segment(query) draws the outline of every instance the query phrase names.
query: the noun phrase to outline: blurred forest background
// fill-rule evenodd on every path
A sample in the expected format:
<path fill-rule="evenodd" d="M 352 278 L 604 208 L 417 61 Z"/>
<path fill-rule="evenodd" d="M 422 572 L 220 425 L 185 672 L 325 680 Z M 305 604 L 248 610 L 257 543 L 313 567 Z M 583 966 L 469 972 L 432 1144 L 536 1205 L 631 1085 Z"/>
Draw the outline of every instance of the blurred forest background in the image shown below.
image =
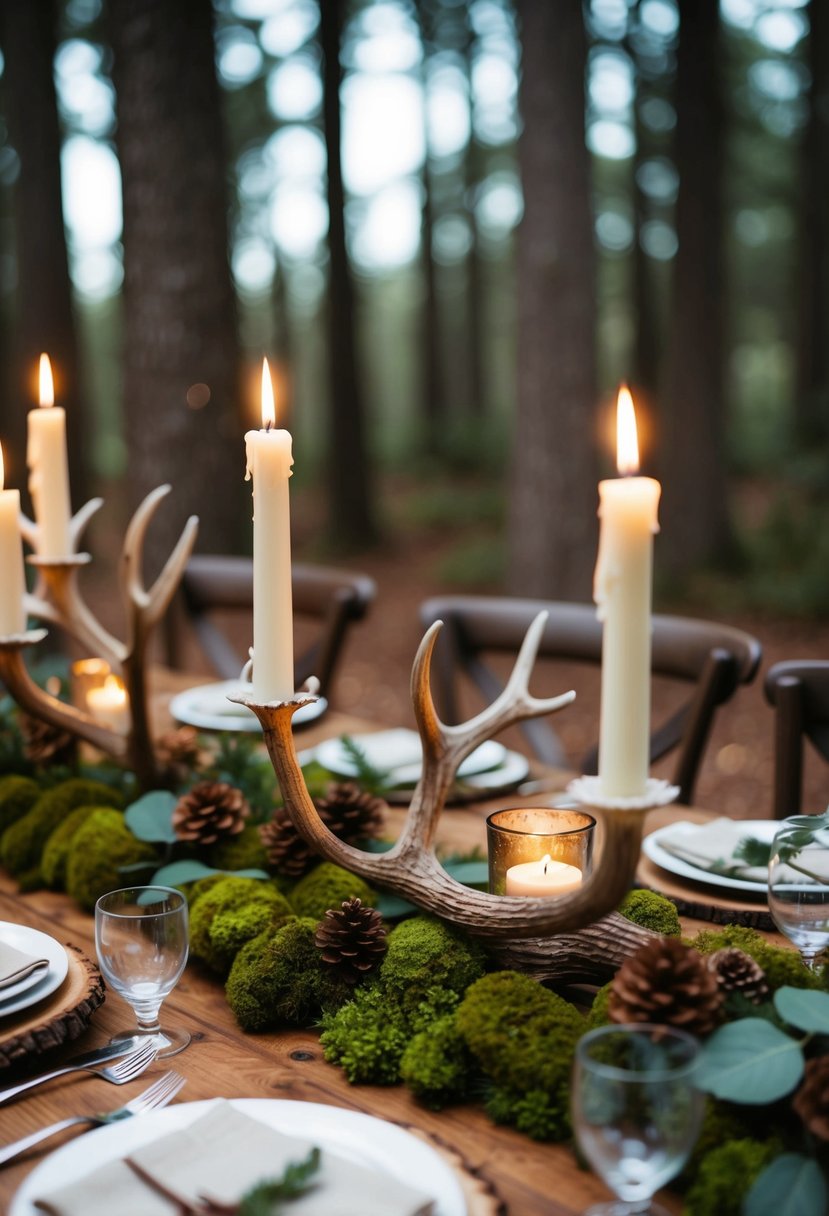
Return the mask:
<path fill-rule="evenodd" d="M 281 422 L 294 433 L 293 525 L 298 556 L 373 564 L 406 551 L 407 538 L 424 537 L 436 584 L 588 600 L 596 547 L 596 478 L 611 469 L 611 409 L 618 381 L 630 381 L 639 410 L 644 469 L 664 481 L 657 600 L 726 611 L 820 616 L 829 606 L 829 10 L 822 0 L 193 0 L 0 0 L 0 369 L 0 437 L 7 455 L 7 484 L 25 488 L 24 437 L 40 349 L 54 357 L 59 402 L 69 409 L 73 504 L 102 492 L 107 504 L 89 547 L 120 537 L 125 514 L 159 481 L 175 486 L 155 537 L 161 553 L 192 510 L 202 517 L 201 551 L 244 551 L 251 541 L 242 434 L 257 418 L 259 360 L 268 353 L 274 367 Z"/>

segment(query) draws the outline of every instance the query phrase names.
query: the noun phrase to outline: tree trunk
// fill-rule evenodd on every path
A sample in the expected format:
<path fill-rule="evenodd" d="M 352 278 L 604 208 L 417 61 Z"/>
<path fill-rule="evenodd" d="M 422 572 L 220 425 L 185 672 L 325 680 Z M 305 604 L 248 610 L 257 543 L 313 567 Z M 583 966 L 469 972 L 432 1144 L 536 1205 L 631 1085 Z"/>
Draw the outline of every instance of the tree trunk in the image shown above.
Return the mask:
<path fill-rule="evenodd" d="M 346 0 L 322 0 L 320 33 L 324 62 L 324 90 L 323 109 L 327 157 L 328 245 L 330 259 L 328 308 L 329 412 L 327 447 L 328 529 L 333 546 L 346 550 L 362 549 L 377 539 L 365 433 L 365 407 L 358 365 L 355 295 L 346 244 L 341 152 L 340 90 L 342 79 L 340 47 Z"/>
<path fill-rule="evenodd" d="M 518 148 L 524 194 L 524 217 L 519 230 L 517 254 L 518 326 L 517 408 L 508 535 L 510 592 L 517 595 L 585 600 L 590 597 L 597 536 L 596 391 L 594 356 L 595 299 L 593 235 L 589 161 L 584 139 L 584 82 L 586 43 L 580 0 L 564 0 L 556 5 L 517 0 L 522 32 L 523 62 L 520 100 L 524 125 Z"/>
<path fill-rule="evenodd" d="M 151 565 L 167 554 L 188 514 L 196 512 L 200 519 L 200 550 L 233 553 L 250 531 L 250 489 L 244 485 L 244 451 L 235 304 L 229 269 L 226 182 L 219 91 L 214 68 L 213 10 L 210 0 L 113 0 L 109 5 L 118 107 L 118 146 L 123 184 L 125 272 L 124 293 L 124 393 L 129 464 L 129 491 L 133 506 L 158 483 L 171 482 L 174 493 L 157 518 L 150 535 Z"/>
<path fill-rule="evenodd" d="M 810 23 L 809 64 L 811 79 L 808 122 L 803 143 L 798 298 L 799 311 L 795 413 L 795 429 L 798 440 L 803 443 L 825 440 L 829 432 L 829 334 L 826 329 L 829 289 L 829 221 L 826 214 L 826 201 L 829 196 L 829 19 L 824 0 L 811 0 L 808 10 Z"/>
<path fill-rule="evenodd" d="M 2 0 L 0 7 L 0 33 L 5 63 L 4 84 L 10 139 L 20 158 L 20 174 L 14 190 L 17 264 L 16 326 L 12 343 L 14 371 L 8 381 L 12 393 L 2 430 L 9 483 L 25 490 L 26 408 L 37 404 L 37 363 L 42 350 L 50 355 L 54 369 L 58 404 L 66 408 L 73 507 L 78 508 L 86 498 L 88 465 L 85 456 L 85 422 L 79 380 L 79 364 L 62 208 L 60 165 L 61 139 L 53 74 L 56 13 L 51 0 L 32 3 L 25 0 Z"/>
<path fill-rule="evenodd" d="M 429 87 L 428 70 L 430 57 L 433 53 L 436 36 L 434 7 L 429 3 L 422 3 L 415 8 L 420 30 L 422 53 L 421 81 L 424 109 L 424 161 L 422 171 L 421 250 L 424 295 L 420 329 L 420 349 L 422 353 L 423 378 L 420 393 L 419 427 L 422 447 L 427 455 L 436 456 L 440 454 L 446 429 L 446 399 L 443 370 L 440 309 L 436 267 L 433 252 L 434 212 L 434 196 L 428 125 L 425 114 Z"/>
<path fill-rule="evenodd" d="M 680 38 L 677 58 L 675 160 L 680 179 L 676 215 L 678 250 L 674 267 L 667 344 L 666 384 L 663 399 L 665 427 L 660 467 L 664 475 L 663 534 L 660 564 L 677 574 L 686 574 L 701 563 L 723 556 L 730 541 L 726 486 L 725 457 L 726 405 L 723 386 L 723 290 L 721 164 L 723 115 L 719 87 L 719 0 L 680 0 Z"/>

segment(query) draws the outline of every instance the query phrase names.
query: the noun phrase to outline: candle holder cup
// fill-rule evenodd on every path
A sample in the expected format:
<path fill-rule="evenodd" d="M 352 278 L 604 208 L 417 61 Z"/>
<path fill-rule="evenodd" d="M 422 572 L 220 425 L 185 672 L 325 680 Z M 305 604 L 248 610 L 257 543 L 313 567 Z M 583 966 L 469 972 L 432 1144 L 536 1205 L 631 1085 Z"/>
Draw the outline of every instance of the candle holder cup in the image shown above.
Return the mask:
<path fill-rule="evenodd" d="M 490 894 L 505 895 L 507 870 L 518 864 L 540 861 L 545 857 L 574 866 L 586 877 L 591 871 L 596 819 L 583 810 L 519 807 L 502 809 L 491 814 L 487 819 L 487 838 Z"/>

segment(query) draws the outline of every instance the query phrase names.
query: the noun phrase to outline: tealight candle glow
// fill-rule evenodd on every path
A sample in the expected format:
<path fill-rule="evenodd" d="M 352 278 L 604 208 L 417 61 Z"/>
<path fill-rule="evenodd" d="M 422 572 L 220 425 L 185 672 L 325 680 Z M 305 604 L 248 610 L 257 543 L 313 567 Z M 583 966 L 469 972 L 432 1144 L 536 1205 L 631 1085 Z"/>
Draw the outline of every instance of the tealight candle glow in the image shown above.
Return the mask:
<path fill-rule="evenodd" d="M 512 866 L 506 871 L 506 895 L 521 896 L 539 896 L 544 897 L 557 896 L 578 889 L 582 881 L 582 872 L 576 867 L 567 863 L 553 860 L 546 854 L 541 860 L 523 863 Z"/>

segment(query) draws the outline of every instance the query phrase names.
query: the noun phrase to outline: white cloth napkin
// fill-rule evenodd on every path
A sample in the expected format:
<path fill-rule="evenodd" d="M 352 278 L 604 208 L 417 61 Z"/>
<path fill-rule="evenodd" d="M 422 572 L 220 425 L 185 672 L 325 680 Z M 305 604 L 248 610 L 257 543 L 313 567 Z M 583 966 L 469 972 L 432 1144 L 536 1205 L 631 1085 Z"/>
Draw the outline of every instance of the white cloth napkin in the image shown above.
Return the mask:
<path fill-rule="evenodd" d="M 2 995 L 2 990 L 17 983 L 35 971 L 48 968 L 49 960 L 43 957 L 39 958 L 28 954 L 0 940 L 0 999 Z"/>
<path fill-rule="evenodd" d="M 286 1135 L 235 1109 L 231 1104 L 220 1099 L 187 1128 L 170 1133 L 134 1150 L 124 1162 L 115 1162 L 35 1202 L 37 1207 L 53 1216 L 151 1216 L 177 1216 L 183 1205 L 194 1205 L 202 1196 L 230 1205 L 260 1181 L 280 1177 L 289 1162 L 303 1160 L 314 1146 L 311 1140 Z M 286 1205 L 292 1216 L 432 1216 L 433 1199 L 397 1180 L 323 1149 L 320 1169 L 310 1192 Z"/>
<path fill-rule="evenodd" d="M 746 881 L 765 883 L 768 877 L 767 867 L 750 867 L 734 856 L 739 843 L 752 835 L 746 823 L 723 817 L 709 822 L 700 824 L 684 821 L 673 824 L 659 833 L 659 844 L 666 852 L 704 871 L 717 872 L 722 865 L 736 867 L 733 876 Z"/>

